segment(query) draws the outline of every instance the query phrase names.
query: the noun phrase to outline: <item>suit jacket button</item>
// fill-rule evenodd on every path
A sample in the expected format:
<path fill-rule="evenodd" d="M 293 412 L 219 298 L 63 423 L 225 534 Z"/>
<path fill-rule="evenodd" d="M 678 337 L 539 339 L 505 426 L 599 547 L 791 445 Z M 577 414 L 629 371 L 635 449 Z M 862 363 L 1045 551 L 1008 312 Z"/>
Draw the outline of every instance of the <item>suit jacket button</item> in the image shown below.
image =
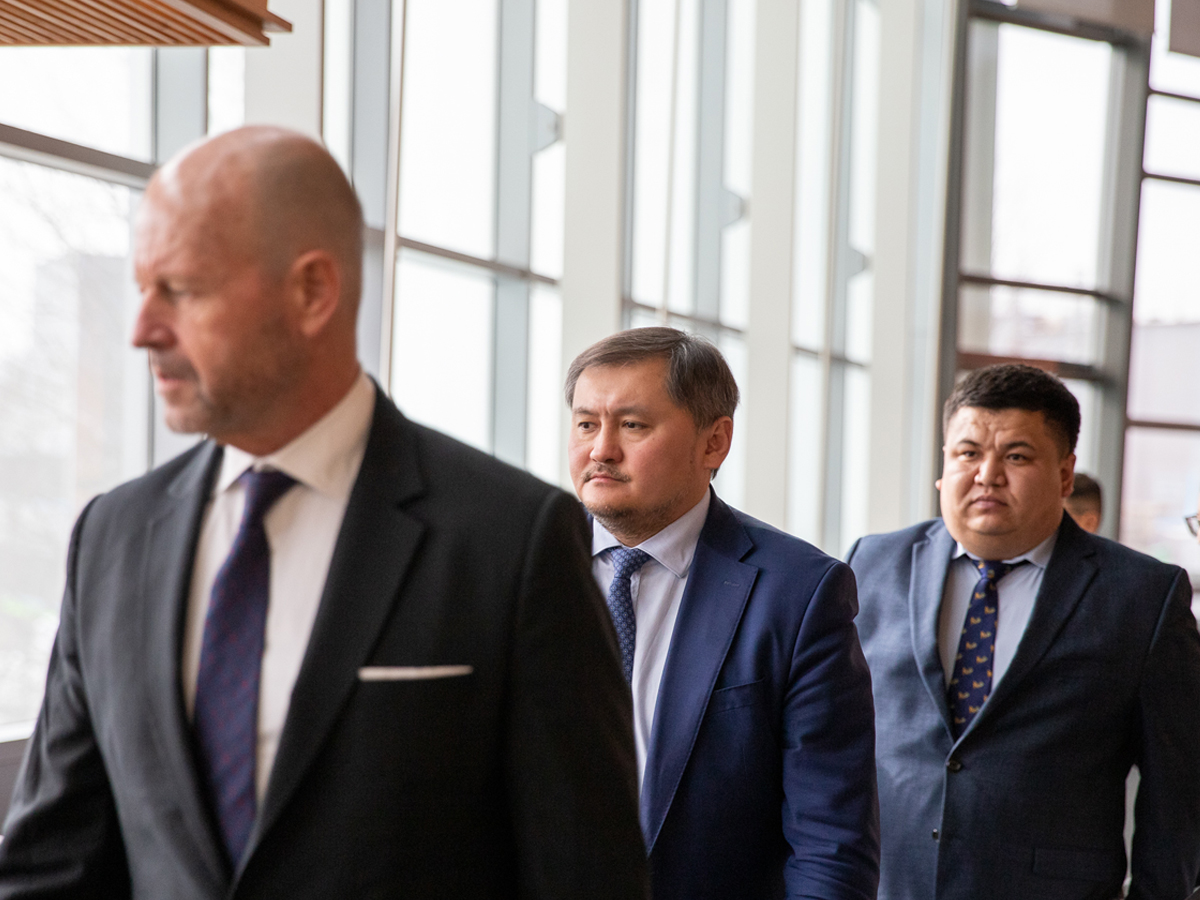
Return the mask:
<path fill-rule="evenodd" d="M 932 830 L 932 839 L 937 842 L 939 838 L 939 832 L 936 828 Z"/>
<path fill-rule="evenodd" d="M 951 758 L 946 762 L 946 767 L 950 772 L 955 773 L 959 772 L 963 767 L 962 763 L 957 758 Z"/>

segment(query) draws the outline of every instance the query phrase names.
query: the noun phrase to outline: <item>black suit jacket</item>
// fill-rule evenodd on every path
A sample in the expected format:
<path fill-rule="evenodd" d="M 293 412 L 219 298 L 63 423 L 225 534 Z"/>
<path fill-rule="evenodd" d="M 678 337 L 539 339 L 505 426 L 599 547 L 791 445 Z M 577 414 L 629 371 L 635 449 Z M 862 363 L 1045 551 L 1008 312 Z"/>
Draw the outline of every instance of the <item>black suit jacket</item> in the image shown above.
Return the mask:
<path fill-rule="evenodd" d="M 644 853 L 639 835 L 630 706 L 606 609 L 590 576 L 584 521 L 572 498 L 511 467 L 407 420 L 380 393 L 360 474 L 353 488 L 256 827 L 242 863 L 230 873 L 200 784 L 180 684 L 180 648 L 198 526 L 222 453 L 210 442 L 90 503 L 72 536 L 65 595 L 45 699 L 18 783 L 0 850 L 0 898 L 321 898 L 619 898 L 644 896 Z M 361 681 L 361 666 L 471 666 L 470 675 L 413 681 Z"/>

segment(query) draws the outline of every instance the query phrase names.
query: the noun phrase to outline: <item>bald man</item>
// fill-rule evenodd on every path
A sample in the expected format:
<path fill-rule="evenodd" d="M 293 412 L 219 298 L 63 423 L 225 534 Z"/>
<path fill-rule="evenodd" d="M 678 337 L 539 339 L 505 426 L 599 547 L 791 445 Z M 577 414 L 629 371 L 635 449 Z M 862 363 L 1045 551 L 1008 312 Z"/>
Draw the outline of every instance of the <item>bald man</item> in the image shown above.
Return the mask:
<path fill-rule="evenodd" d="M 278 129 L 248 127 L 193 146 L 158 172 L 145 193 L 137 222 L 135 266 L 142 302 L 132 341 L 146 351 L 169 427 L 208 438 L 175 460 L 90 502 L 73 529 L 59 630 L 42 706 L 0 842 L 0 898 L 288 898 L 632 898 L 645 896 L 630 705 L 606 608 L 590 575 L 583 515 L 568 495 L 404 418 L 361 370 L 354 351 L 363 222 L 354 192 L 330 156 L 308 138 Z"/>

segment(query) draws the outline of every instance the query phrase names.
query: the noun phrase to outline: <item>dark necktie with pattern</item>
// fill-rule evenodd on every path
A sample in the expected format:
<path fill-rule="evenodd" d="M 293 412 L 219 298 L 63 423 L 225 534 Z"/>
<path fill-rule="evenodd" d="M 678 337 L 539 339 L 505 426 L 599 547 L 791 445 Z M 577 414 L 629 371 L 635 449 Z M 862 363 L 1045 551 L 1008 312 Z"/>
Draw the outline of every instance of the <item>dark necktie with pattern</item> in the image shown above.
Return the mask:
<path fill-rule="evenodd" d="M 617 547 L 610 550 L 610 558 L 614 566 L 614 575 L 608 591 L 607 601 L 617 634 L 622 658 L 623 671 L 627 682 L 631 682 L 636 635 L 636 623 L 632 600 L 631 576 L 652 558 L 644 551 L 635 548 Z"/>
<path fill-rule="evenodd" d="M 948 702 L 952 714 L 953 732 L 956 739 L 963 732 L 991 693 L 996 628 L 998 619 L 998 594 L 997 583 L 1016 566 L 1022 564 L 983 560 L 971 560 L 980 574 L 969 605 L 959 643 L 954 671 L 948 687 Z"/>
<path fill-rule="evenodd" d="M 242 519 L 228 556 L 214 581 L 203 633 L 193 719 L 204 775 L 230 862 L 236 867 L 243 853 L 256 816 L 256 767 L 259 684 L 269 595 L 270 551 L 262 519 L 270 508 L 296 481 L 279 471 L 247 472 L 242 476 L 246 497 Z"/>

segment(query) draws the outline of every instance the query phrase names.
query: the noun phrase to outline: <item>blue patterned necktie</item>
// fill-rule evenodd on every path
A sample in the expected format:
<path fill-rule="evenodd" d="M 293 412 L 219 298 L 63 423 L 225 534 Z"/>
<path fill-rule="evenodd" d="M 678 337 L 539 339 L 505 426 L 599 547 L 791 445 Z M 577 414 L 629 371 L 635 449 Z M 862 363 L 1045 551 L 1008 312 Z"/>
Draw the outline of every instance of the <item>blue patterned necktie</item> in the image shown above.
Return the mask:
<path fill-rule="evenodd" d="M 636 635 L 636 622 L 633 608 L 631 578 L 651 557 L 644 551 L 634 548 L 617 547 L 610 551 L 610 558 L 614 566 L 614 575 L 609 588 L 607 601 L 617 634 L 622 660 L 623 671 L 627 682 L 631 682 Z"/>
<path fill-rule="evenodd" d="M 965 730 L 991 693 L 995 639 L 998 616 L 998 582 L 1016 566 L 1024 563 L 1006 563 L 998 561 L 972 560 L 981 577 L 974 588 L 959 642 L 954 673 L 948 688 L 949 707 L 952 713 L 953 733 L 956 739 Z"/>
<path fill-rule="evenodd" d="M 236 866 L 244 851 L 256 816 L 256 768 L 259 685 L 269 593 L 270 551 L 263 522 L 266 512 L 296 481 L 279 471 L 247 472 L 241 478 L 245 488 L 245 506 L 240 526 L 228 556 L 214 580 L 203 633 L 193 719 L 204 776 L 231 864 Z"/>

